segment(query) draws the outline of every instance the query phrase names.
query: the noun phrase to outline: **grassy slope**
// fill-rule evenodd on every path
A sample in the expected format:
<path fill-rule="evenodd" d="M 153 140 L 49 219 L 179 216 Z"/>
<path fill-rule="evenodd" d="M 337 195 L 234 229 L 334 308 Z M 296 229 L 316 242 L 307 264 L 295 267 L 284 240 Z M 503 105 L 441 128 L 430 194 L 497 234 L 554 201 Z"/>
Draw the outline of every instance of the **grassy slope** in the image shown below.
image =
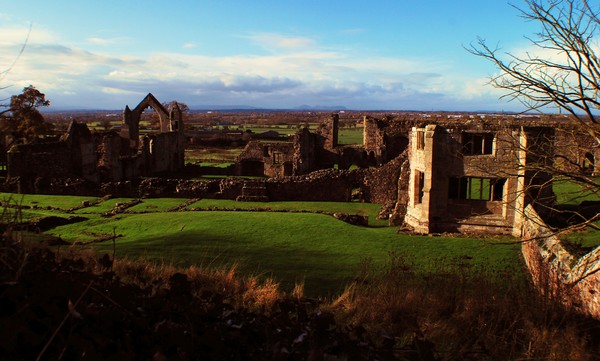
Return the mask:
<path fill-rule="evenodd" d="M 307 292 L 314 295 L 322 295 L 336 293 L 356 274 L 362 261 L 369 257 L 375 266 L 383 266 L 388 259 L 388 253 L 392 251 L 411 256 L 422 271 L 439 271 L 440 267 L 457 263 L 464 263 L 472 267 L 497 271 L 509 267 L 518 268 L 518 247 L 473 239 L 403 236 L 397 235 L 395 228 L 368 228 L 352 226 L 325 215 L 297 213 L 243 212 L 180 212 L 176 213 L 154 213 L 120 216 L 112 222 L 104 218 L 93 219 L 83 224 L 74 224 L 56 228 L 51 233 L 70 240 L 85 238 L 81 231 L 106 234 L 113 233 L 113 227 L 125 236 L 117 240 L 117 252 L 119 256 L 142 257 L 184 265 L 199 264 L 221 266 L 238 262 L 240 272 L 273 276 L 287 288 L 297 281 L 305 279 Z M 111 242 L 97 246 L 102 251 L 111 251 Z"/>
<path fill-rule="evenodd" d="M 92 202 L 96 200 L 96 197 L 88 196 L 72 196 L 50 195 L 32 195 L 26 194 L 26 195 L 6 193 L 0 193 L 0 199 L 3 203 L 7 202 L 11 204 L 20 204 L 24 206 L 51 207 L 66 210 L 72 208 L 82 206 L 82 201 L 86 200 Z"/>
<path fill-rule="evenodd" d="M 49 233 L 70 241 L 89 241 L 101 235 L 124 234 L 117 241 L 117 255 L 135 258 L 141 256 L 183 265 L 200 264 L 220 266 L 238 263 L 240 272 L 273 276 L 289 289 L 296 281 L 305 280 L 307 293 L 314 295 L 336 294 L 359 270 L 368 258 L 374 267 L 383 267 L 388 261 L 390 251 L 410 257 L 421 271 L 439 271 L 448 265 L 461 264 L 467 269 L 498 271 L 507 268 L 519 268 L 518 246 L 476 239 L 431 237 L 398 235 L 395 228 L 385 227 L 386 222 L 374 220 L 380 206 L 375 204 L 322 202 L 282 202 L 252 203 L 217 200 L 203 200 L 193 204 L 188 208 L 215 209 L 246 209 L 319 211 L 369 215 L 369 228 L 353 226 L 326 215 L 309 213 L 212 211 L 164 212 L 188 200 L 166 198 L 146 199 L 124 213 L 111 218 L 100 216 L 120 202 L 128 202 L 130 198 L 115 198 L 74 212 L 89 220 L 55 228 Z M 65 210 L 81 205 L 82 200 L 94 201 L 93 197 L 27 195 L 22 199 L 25 205 L 49 206 Z M 31 209 L 22 211 L 25 219 L 49 215 L 72 216 L 59 210 Z M 100 251 L 112 251 L 112 242 L 96 245 Z"/>
<path fill-rule="evenodd" d="M 287 210 L 315 212 L 328 212 L 332 213 L 339 212 L 353 214 L 367 215 L 369 218 L 369 226 L 387 226 L 387 220 L 377 220 L 376 218 L 381 208 L 380 204 L 348 202 L 350 203 L 342 202 L 238 202 L 231 200 L 223 200 L 203 199 L 188 206 L 187 209 L 233 210 L 242 209 L 255 210 L 259 209 L 264 210 L 283 211 Z"/>
<path fill-rule="evenodd" d="M 583 201 L 599 201 L 600 199 L 599 195 L 591 191 L 582 190 L 582 189 L 579 185 L 572 181 L 566 180 L 561 181 L 559 180 L 552 183 L 553 190 L 557 198 L 557 204 L 574 205 L 581 203 Z M 596 180 L 600 184 L 600 178 Z"/>

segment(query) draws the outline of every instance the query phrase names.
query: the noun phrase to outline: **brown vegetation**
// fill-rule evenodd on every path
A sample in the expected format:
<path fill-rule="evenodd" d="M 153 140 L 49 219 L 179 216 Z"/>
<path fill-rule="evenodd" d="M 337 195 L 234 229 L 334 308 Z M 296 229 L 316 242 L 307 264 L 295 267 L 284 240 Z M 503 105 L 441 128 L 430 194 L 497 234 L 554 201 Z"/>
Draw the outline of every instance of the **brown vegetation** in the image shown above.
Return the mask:
<path fill-rule="evenodd" d="M 4 238 L 1 244 L 0 281 L 0 358 L 9 359 L 180 359 L 307 359 L 360 360 L 364 359 L 439 360 L 593 360 L 599 351 L 598 322 L 564 310 L 559 304 L 540 296 L 527 281 L 508 272 L 495 278 L 487 274 L 471 278 L 460 267 L 425 275 L 417 273 L 406 258 L 392 253 L 389 266 L 384 270 L 375 270 L 367 260 L 353 284 L 338 298 L 330 301 L 304 298 L 301 284 L 289 295 L 284 295 L 274 281 L 238 275 L 235 268 L 218 270 L 193 267 L 178 269 L 168 264 L 157 264 L 142 260 L 114 260 L 108 255 L 101 257 L 72 248 L 51 251 L 45 248 L 30 248 Z"/>

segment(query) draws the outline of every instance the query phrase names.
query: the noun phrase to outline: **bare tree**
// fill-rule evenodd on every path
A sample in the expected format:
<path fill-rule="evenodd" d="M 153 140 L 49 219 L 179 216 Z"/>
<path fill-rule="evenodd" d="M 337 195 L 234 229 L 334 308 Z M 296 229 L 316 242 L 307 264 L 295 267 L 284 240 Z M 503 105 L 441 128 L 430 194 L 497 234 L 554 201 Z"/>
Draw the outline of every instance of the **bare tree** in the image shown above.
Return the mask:
<path fill-rule="evenodd" d="M 21 56 L 24 52 L 30 36 L 32 30 L 33 24 L 30 24 L 26 37 L 20 49 L 12 63 L 5 69 L 0 71 L 0 82 L 3 82 L 7 76 L 17 63 Z M 0 116 L 10 111 L 10 108 L 8 104 L 0 104 L 0 108 L 5 108 L 0 111 Z M 0 86 L 0 90 L 5 89 L 9 86 L 3 85 L 5 86 Z M 0 100 L 5 101 L 6 99 Z"/>
<path fill-rule="evenodd" d="M 545 154 L 531 146 L 525 149 L 533 157 L 546 160 L 526 165 L 526 172 L 550 174 L 554 180 L 576 183 L 579 187 L 579 194 L 600 194 L 600 186 L 594 177 L 598 172 L 598 164 L 591 167 L 586 162 L 587 151 L 597 155 L 600 144 L 600 120 L 595 116 L 600 109 L 600 59 L 598 55 L 600 49 L 595 37 L 600 36 L 600 6 L 584 0 L 524 0 L 524 7 L 513 6 L 524 20 L 539 25 L 539 30 L 532 36 L 527 37 L 533 49 L 523 53 L 504 52 L 497 46 L 493 47 L 481 38 L 466 49 L 470 52 L 494 64 L 499 72 L 490 77 L 490 83 L 495 87 L 504 91 L 502 98 L 521 102 L 528 111 L 544 112 L 554 107 L 567 114 L 571 121 L 557 129 L 560 141 L 552 140 L 555 146 L 552 154 Z M 581 209 L 571 210 L 565 213 L 563 209 L 552 209 L 553 212 L 562 212 L 577 220 L 571 228 L 597 227 L 596 223 L 600 218 L 600 214 L 582 214 Z"/>
<path fill-rule="evenodd" d="M 600 110 L 600 60 L 597 53 L 599 45 L 594 42 L 596 36 L 600 35 L 600 27 L 599 7 L 593 7 L 585 0 L 525 0 L 526 8 L 514 7 L 525 20 L 539 24 L 540 30 L 531 37 L 527 37 L 534 49 L 522 55 L 518 54 L 501 52 L 499 47 L 491 47 L 481 38 L 466 50 L 493 63 L 499 69 L 499 75 L 491 76 L 491 85 L 506 91 L 503 98 L 520 101 L 528 110 L 541 110 L 554 106 L 569 114 L 600 144 L 599 122 L 593 112 Z"/>

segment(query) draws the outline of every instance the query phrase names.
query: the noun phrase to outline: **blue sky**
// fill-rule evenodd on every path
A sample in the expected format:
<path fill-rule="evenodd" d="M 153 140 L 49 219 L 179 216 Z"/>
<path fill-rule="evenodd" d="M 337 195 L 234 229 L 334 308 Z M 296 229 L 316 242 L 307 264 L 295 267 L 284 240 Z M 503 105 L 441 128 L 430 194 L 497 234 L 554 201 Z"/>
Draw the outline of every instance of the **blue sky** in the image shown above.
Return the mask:
<path fill-rule="evenodd" d="M 500 94 L 485 82 L 496 71 L 490 64 L 470 54 L 463 48 L 480 36 L 508 51 L 520 53 L 530 47 L 524 36 L 534 33 L 534 24 L 524 22 L 506 1 L 470 0 L 438 1 L 391 0 L 387 1 L 321 0 L 188 1 L 118 0 L 88 1 L 9 1 L 0 6 L 0 69 L 9 69 L 26 38 L 30 25 L 32 30 L 24 52 L 11 70 L 0 79 L 2 97 L 21 92 L 22 87 L 32 84 L 45 93 L 54 108 L 88 108 L 117 109 L 136 104 L 150 91 L 161 101 L 179 100 L 191 106 L 216 105 L 243 105 L 272 108 L 288 108 L 300 106 L 343 106 L 349 109 L 450 110 L 521 110 L 520 104 L 498 100 Z M 511 1 L 519 7 L 522 1 Z"/>

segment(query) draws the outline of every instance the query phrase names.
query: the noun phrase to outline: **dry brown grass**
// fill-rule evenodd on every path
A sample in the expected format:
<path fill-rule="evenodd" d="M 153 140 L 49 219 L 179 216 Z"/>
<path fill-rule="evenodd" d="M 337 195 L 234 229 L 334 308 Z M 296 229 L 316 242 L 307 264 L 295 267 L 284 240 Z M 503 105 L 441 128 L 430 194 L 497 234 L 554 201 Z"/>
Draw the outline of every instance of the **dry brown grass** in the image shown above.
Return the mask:
<path fill-rule="evenodd" d="M 424 276 L 414 273 L 406 262 L 392 255 L 390 267 L 383 272 L 366 277 L 347 287 L 345 291 L 328 306 L 342 323 L 364 325 L 373 335 L 384 335 L 382 342 L 391 335 L 395 338 L 397 351 L 416 342 L 423 342 L 441 359 L 450 360 L 465 359 L 520 360 L 597 360 L 600 327 L 597 322 L 588 320 L 565 309 L 557 302 L 543 297 L 524 280 L 507 273 L 500 279 L 492 282 L 490 275 L 467 277 L 459 270 Z"/>
<path fill-rule="evenodd" d="M 379 344 L 392 343 L 397 357 L 404 357 L 403 350 L 418 349 L 441 360 L 595 360 L 600 354 L 600 324 L 569 311 L 547 296 L 542 296 L 527 281 L 508 272 L 501 275 L 482 274 L 469 277 L 464 270 L 441 270 L 437 273 L 425 275 L 414 272 L 412 265 L 403 257 L 392 253 L 388 267 L 384 270 L 374 270 L 369 262 L 364 262 L 354 283 L 350 284 L 341 295 L 330 301 L 322 301 L 319 307 L 321 311 L 334 313 L 339 325 L 361 325 Z M 185 274 L 191 286 L 192 293 L 201 294 L 208 291 L 221 294 L 232 305 L 269 314 L 277 303 L 288 296 L 298 300 L 304 298 L 304 283 L 298 283 L 289 295 L 285 295 L 274 280 L 238 274 L 236 265 L 226 269 L 215 269 L 196 266 L 181 269 L 167 263 L 158 263 L 140 259 L 116 259 L 112 265 L 112 271 L 124 282 L 159 290 L 163 287 L 169 287 L 169 279 L 176 273 Z M 89 268 L 106 273 L 106 267 L 92 251 L 78 253 L 76 249 L 61 250 L 61 257 L 82 256 Z"/>

